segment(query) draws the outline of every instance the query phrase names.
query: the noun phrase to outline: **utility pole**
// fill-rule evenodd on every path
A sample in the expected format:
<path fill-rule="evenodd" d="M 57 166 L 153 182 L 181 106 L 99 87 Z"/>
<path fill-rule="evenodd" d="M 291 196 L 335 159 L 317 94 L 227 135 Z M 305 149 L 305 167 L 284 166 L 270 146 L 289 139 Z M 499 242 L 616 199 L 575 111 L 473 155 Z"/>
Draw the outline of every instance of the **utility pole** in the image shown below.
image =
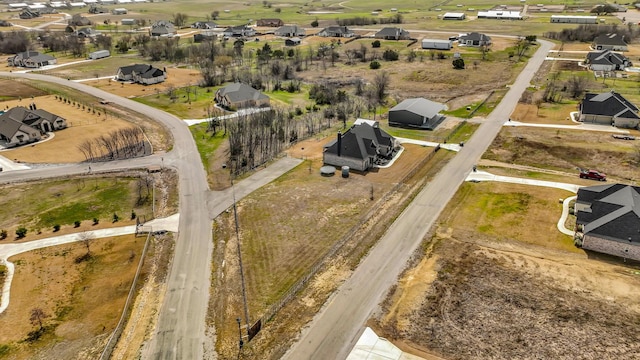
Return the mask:
<path fill-rule="evenodd" d="M 233 199 L 233 207 L 235 226 L 236 237 L 237 243 L 237 247 L 239 266 L 241 281 L 242 295 L 244 308 L 244 312 L 247 329 L 247 334 L 249 335 L 250 324 L 248 307 L 245 282 L 243 265 L 242 260 L 241 247 L 239 233 L 239 226 L 236 203 L 235 190 L 233 179 L 233 175 L 234 174 L 230 173 L 230 177 L 232 189 Z"/>

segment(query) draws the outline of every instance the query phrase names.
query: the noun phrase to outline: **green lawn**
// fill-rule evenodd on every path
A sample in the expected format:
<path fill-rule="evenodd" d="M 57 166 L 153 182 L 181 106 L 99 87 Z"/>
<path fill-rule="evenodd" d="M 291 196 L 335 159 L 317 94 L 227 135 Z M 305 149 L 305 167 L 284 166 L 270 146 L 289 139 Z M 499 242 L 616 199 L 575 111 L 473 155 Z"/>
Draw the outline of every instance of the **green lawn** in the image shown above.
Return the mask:
<path fill-rule="evenodd" d="M 210 171 L 210 166 L 216 151 L 222 142 L 226 140 L 226 136 L 223 136 L 224 132 L 220 129 L 217 134 L 212 136 L 212 133 L 207 131 L 208 123 L 202 123 L 200 124 L 194 125 L 189 128 L 194 138 L 202 161 L 208 174 Z"/>
<path fill-rule="evenodd" d="M 0 210 L 0 228 L 9 228 L 17 224 L 27 227 L 30 232 L 37 229 L 47 230 L 58 224 L 62 226 L 71 225 L 76 221 L 91 221 L 96 218 L 103 222 L 112 221 L 115 212 L 124 220 L 128 220 L 133 209 L 137 215 L 151 217 L 151 195 L 146 188 L 141 189 L 142 202 L 138 202 L 138 178 L 112 178 L 79 178 L 71 180 L 61 180 L 44 183 L 32 183 L 19 186 L 11 185 L 0 188 L 0 195 L 5 201 L 4 205 Z"/>

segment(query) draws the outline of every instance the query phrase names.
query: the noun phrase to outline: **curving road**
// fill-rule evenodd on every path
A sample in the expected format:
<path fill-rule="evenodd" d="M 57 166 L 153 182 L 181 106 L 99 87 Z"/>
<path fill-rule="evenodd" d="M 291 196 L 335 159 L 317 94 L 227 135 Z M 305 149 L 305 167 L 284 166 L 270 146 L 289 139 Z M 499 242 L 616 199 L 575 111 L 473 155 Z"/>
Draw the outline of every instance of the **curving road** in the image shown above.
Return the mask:
<path fill-rule="evenodd" d="M 513 111 L 520 97 L 543 62 L 548 52 L 554 45 L 550 42 L 540 40 L 540 47 L 520 74 L 503 99 L 460 151 L 416 197 L 392 225 L 384 236 L 361 263 L 351 276 L 325 304 L 321 311 L 302 332 L 299 339 L 284 356 L 285 359 L 297 360 L 302 359 L 345 359 L 363 331 L 365 323 L 389 289 L 396 281 L 411 255 L 418 247 L 446 205 L 491 143 Z"/>
<path fill-rule="evenodd" d="M 44 81 L 72 88 L 146 115 L 159 122 L 169 129 L 174 138 L 173 150 L 161 156 L 157 155 L 129 160 L 92 164 L 91 172 L 104 172 L 151 165 L 165 165 L 175 168 L 179 174 L 179 199 L 180 217 L 178 238 L 176 242 L 175 255 L 167 280 L 167 290 L 156 327 L 156 333 L 147 349 L 146 357 L 156 359 L 202 359 L 204 345 L 208 338 L 205 335 L 205 323 L 209 294 L 211 252 L 212 254 L 211 221 L 208 214 L 207 195 L 209 191 L 206 174 L 194 141 L 187 125 L 176 117 L 162 111 L 83 84 L 45 75 L 27 73 L 23 74 L 0 72 L 0 76 Z M 58 166 L 8 172 L 0 174 L 0 183 L 45 178 L 59 177 L 87 173 L 89 167 L 85 164 L 71 164 Z"/>

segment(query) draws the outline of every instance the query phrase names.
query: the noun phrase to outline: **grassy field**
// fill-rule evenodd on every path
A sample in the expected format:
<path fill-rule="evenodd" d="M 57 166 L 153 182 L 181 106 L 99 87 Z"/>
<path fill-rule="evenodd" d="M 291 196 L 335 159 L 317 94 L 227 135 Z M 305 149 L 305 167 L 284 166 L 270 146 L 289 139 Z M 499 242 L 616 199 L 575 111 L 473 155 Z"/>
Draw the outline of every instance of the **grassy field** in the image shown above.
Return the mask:
<path fill-rule="evenodd" d="M 452 238 L 464 238 L 476 233 L 498 240 L 512 239 L 520 242 L 568 251 L 582 252 L 573 246 L 573 238 L 557 231 L 556 224 L 562 212 L 562 204 L 557 200 L 573 194 L 563 190 L 502 183 L 484 182 L 482 183 L 464 183 L 450 203 L 454 208 L 443 225 L 452 229 Z"/>
<path fill-rule="evenodd" d="M 11 304 L 0 319 L 0 358 L 33 359 L 43 355 L 47 358 L 76 358 L 80 353 L 92 358 L 98 358 L 104 342 L 116 326 L 123 308 L 145 241 L 144 237 L 138 238 L 130 236 L 92 240 L 91 248 L 92 255 L 89 260 L 78 262 L 74 260 L 87 253 L 83 243 L 77 243 L 51 247 L 18 255 L 10 259 L 16 266 L 11 292 Z M 30 333 L 39 328 L 29 323 L 30 313 L 33 308 L 41 308 L 45 315 L 41 336 L 37 339 L 28 340 Z"/>
<path fill-rule="evenodd" d="M 140 189 L 142 198 L 138 198 L 139 179 L 132 177 L 83 177 L 70 180 L 62 180 L 14 185 L 7 185 L 0 189 L 0 196 L 7 201 L 5 206 L 0 209 L 0 228 L 8 230 L 9 238 L 13 238 L 15 229 L 21 226 L 28 228 L 26 240 L 54 235 L 53 225 L 61 225 L 60 233 L 71 231 L 75 232 L 94 227 L 92 224 L 95 217 L 99 222 L 98 227 L 127 225 L 132 223 L 131 212 L 135 211 L 136 215 L 141 217 L 152 218 L 151 209 L 151 195 L 144 186 Z M 74 228 L 74 221 L 80 221 L 82 227 L 78 229 Z M 120 221 L 112 224 L 114 214 L 118 214 Z"/>
<path fill-rule="evenodd" d="M 417 165 L 415 160 L 424 158 L 432 149 L 409 145 L 392 169 L 382 169 L 364 174 L 352 174 L 347 180 L 340 177 L 321 177 L 318 170 L 322 163 L 320 158 L 313 156 L 295 169 L 252 194 L 238 203 L 238 214 L 243 263 L 246 280 L 249 309 L 253 321 L 263 314 L 266 309 L 280 299 L 287 290 L 319 260 L 328 249 L 356 227 L 376 226 L 377 222 L 363 222 L 366 213 L 376 208 L 375 214 L 381 214 L 400 203 L 397 197 L 383 198 L 403 177 Z M 238 268 L 235 233 L 233 229 L 234 216 L 232 212 L 221 215 L 214 223 L 214 238 L 216 242 L 216 253 L 224 255 L 224 264 L 215 261 L 213 289 L 217 294 L 212 316 L 216 318 L 220 351 L 223 357 L 234 352 L 233 342 L 237 329 L 234 325 L 241 304 L 237 286 Z M 354 265 L 376 239 L 372 237 L 362 241 L 363 249 L 356 243 L 349 245 L 355 247 L 350 256 L 355 256 Z M 340 272 L 323 282 L 322 297 L 344 273 Z M 298 323 L 281 318 L 274 326 L 291 326 Z M 271 330 L 264 330 L 260 341 L 273 341 Z M 307 298 L 308 306 L 315 306 L 315 293 L 311 299 Z M 295 146 L 307 148 L 303 141 Z M 400 192 L 410 191 L 407 187 L 402 186 Z M 395 212 L 384 220 L 388 221 L 395 216 Z M 423 180 L 429 177 L 423 174 L 419 177 Z M 437 153 L 446 157 L 447 151 Z M 255 345 L 258 352 L 262 345 Z M 440 163 L 445 158 L 439 157 Z"/>

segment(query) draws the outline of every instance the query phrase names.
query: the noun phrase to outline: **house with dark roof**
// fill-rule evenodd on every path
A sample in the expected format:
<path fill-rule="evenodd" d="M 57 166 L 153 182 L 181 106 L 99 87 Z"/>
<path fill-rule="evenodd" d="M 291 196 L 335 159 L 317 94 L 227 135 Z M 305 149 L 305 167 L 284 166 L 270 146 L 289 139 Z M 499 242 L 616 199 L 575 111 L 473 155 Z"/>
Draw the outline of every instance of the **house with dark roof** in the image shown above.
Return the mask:
<path fill-rule="evenodd" d="M 327 37 L 354 37 L 355 35 L 356 34 L 345 26 L 332 25 L 322 30 L 317 34 L 318 36 Z"/>
<path fill-rule="evenodd" d="M 91 20 L 89 18 L 85 17 L 80 14 L 74 14 L 70 20 L 68 21 L 68 25 L 73 26 L 87 26 L 92 24 Z"/>
<path fill-rule="evenodd" d="M 41 109 L 37 109 L 34 103 L 28 109 L 24 107 L 15 107 L 8 110 L 0 115 L 0 140 L 5 147 L 13 147 L 39 141 L 44 133 L 60 130 L 66 128 L 67 124 L 64 118 Z"/>
<path fill-rule="evenodd" d="M 230 109 L 239 109 L 253 107 L 268 107 L 270 103 L 270 98 L 264 94 L 248 85 L 240 83 L 233 83 L 221 88 L 215 92 L 215 101 L 221 106 Z"/>
<path fill-rule="evenodd" d="M 160 37 L 165 36 L 172 36 L 176 34 L 176 31 L 174 26 L 170 21 L 166 20 L 159 20 L 152 24 L 150 31 L 150 36 Z"/>
<path fill-rule="evenodd" d="M 40 12 L 35 10 L 33 10 L 26 8 L 28 9 L 24 9 L 19 15 L 20 19 L 31 19 L 36 18 L 41 16 Z"/>
<path fill-rule="evenodd" d="M 624 51 L 628 51 L 628 47 L 626 42 L 624 39 L 624 35 L 620 35 L 616 33 L 608 33 L 596 37 L 591 45 L 594 50 L 603 50 Z"/>
<path fill-rule="evenodd" d="M 130 81 L 146 85 L 151 85 L 165 81 L 167 76 L 166 69 L 159 69 L 147 64 L 135 64 L 126 66 L 120 67 L 116 75 L 116 79 L 120 81 Z"/>
<path fill-rule="evenodd" d="M 36 51 L 25 51 L 8 58 L 8 65 L 17 67 L 38 68 L 43 66 L 56 64 L 57 60 L 56 58 L 50 55 L 46 54 L 42 54 Z"/>
<path fill-rule="evenodd" d="M 215 29 L 217 26 L 218 25 L 214 22 L 210 21 L 197 21 L 191 25 L 191 28 L 208 30 Z"/>
<path fill-rule="evenodd" d="M 94 38 L 99 35 L 101 34 L 101 32 L 89 27 L 85 27 L 87 28 L 83 28 L 76 30 L 76 35 L 81 38 Z"/>
<path fill-rule="evenodd" d="M 284 23 L 281 19 L 273 18 L 265 18 L 257 20 L 256 25 L 256 26 L 265 27 L 280 27 L 284 25 Z"/>
<path fill-rule="evenodd" d="M 254 36 L 256 33 L 255 29 L 252 28 L 245 25 L 242 25 L 238 26 L 233 26 L 229 27 L 224 30 L 223 35 L 226 37 L 241 37 Z"/>
<path fill-rule="evenodd" d="M 401 28 L 393 27 L 386 27 L 377 32 L 374 36 L 376 39 L 395 40 L 403 40 L 410 39 L 410 35 L 409 32 Z"/>
<path fill-rule="evenodd" d="M 588 64 L 590 70 L 597 71 L 610 71 L 623 70 L 627 67 L 632 66 L 631 61 L 626 57 L 622 54 L 614 52 L 610 50 L 603 50 L 599 51 L 593 51 L 588 53 L 585 63 Z"/>
<path fill-rule="evenodd" d="M 295 24 L 293 25 L 285 25 L 275 30 L 274 34 L 277 36 L 288 37 L 302 37 L 306 35 L 305 29 Z"/>
<path fill-rule="evenodd" d="M 340 167 L 347 166 L 351 169 L 358 171 L 364 172 L 369 170 L 375 166 L 387 163 L 397 153 L 398 147 L 397 140 L 379 127 L 376 121 L 372 125 L 368 122 L 363 122 L 354 125 L 343 134 L 338 132 L 336 139 L 324 146 L 323 159 L 324 164 Z"/>
<path fill-rule="evenodd" d="M 459 46 L 471 46 L 476 47 L 487 46 L 491 45 L 491 38 L 487 35 L 480 33 L 476 32 L 472 32 L 467 34 L 461 35 L 458 40 Z"/>
<path fill-rule="evenodd" d="M 446 105 L 422 98 L 410 98 L 403 101 L 389 110 L 388 117 L 389 126 L 411 127 L 432 130 L 441 122 L 446 118 L 440 112 L 446 109 Z"/>
<path fill-rule="evenodd" d="M 640 121 L 638 114 L 638 107 L 637 107 L 621 95 L 612 90 L 608 92 L 598 94 L 592 93 L 587 93 L 579 106 L 579 121 L 596 123 L 606 125 L 613 125 L 617 127 L 628 128 L 637 128 Z"/>
<path fill-rule="evenodd" d="M 621 184 L 609 184 L 579 188 L 574 209 L 576 216 L 576 229 L 574 237 L 574 242 L 577 246 L 587 250 L 640 261 L 640 187 Z"/>
<path fill-rule="evenodd" d="M 301 39 L 297 37 L 292 37 L 294 38 L 289 38 L 285 40 L 285 46 L 295 46 L 300 45 L 302 40 Z"/>

